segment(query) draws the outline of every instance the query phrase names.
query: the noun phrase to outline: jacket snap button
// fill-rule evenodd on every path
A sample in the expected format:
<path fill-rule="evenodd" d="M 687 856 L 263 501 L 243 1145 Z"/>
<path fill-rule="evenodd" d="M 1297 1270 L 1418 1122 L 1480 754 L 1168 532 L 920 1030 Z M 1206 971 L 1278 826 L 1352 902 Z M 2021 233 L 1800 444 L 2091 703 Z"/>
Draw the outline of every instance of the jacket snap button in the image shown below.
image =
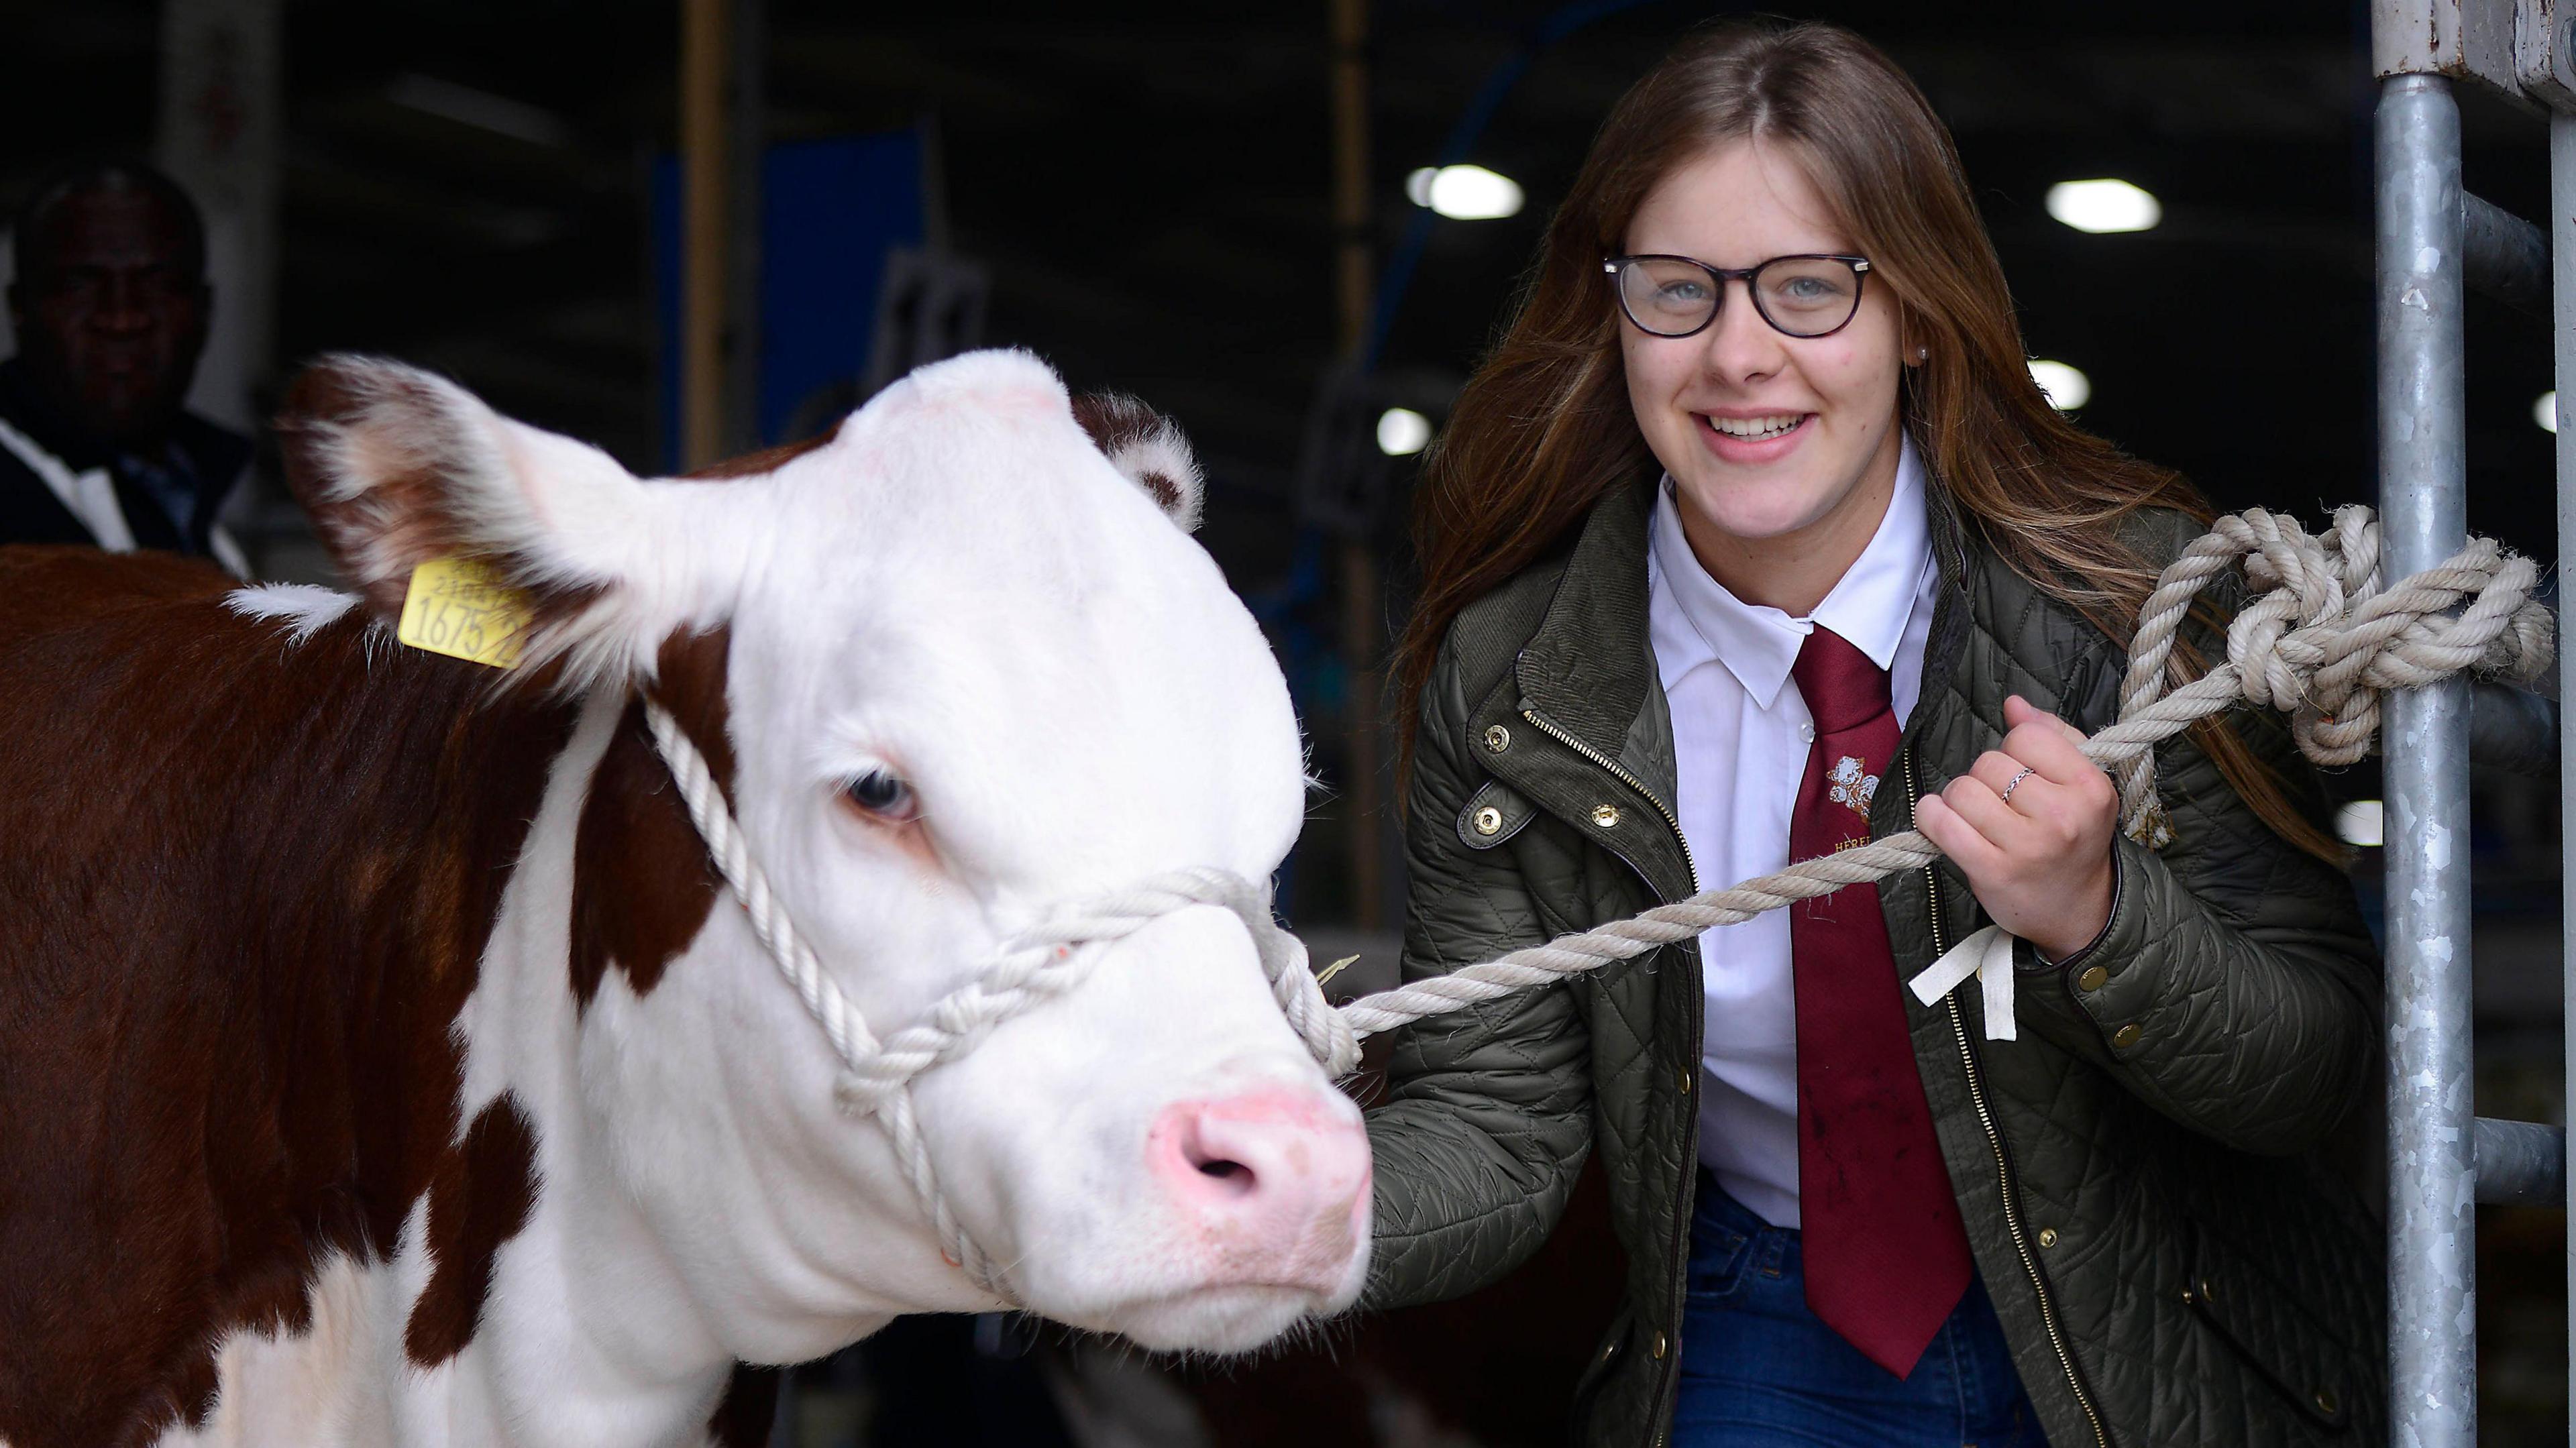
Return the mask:
<path fill-rule="evenodd" d="M 2129 1023 L 2120 1027 L 2111 1037 L 2111 1043 L 2115 1048 L 2126 1049 L 2137 1044 L 2143 1034 L 2141 1026 L 2135 1023 Z"/>
<path fill-rule="evenodd" d="M 1669 1347 L 1668 1338 L 1660 1332 L 1654 1337 L 1651 1349 L 1652 1358 L 1659 1361 L 1665 1357 Z"/>
<path fill-rule="evenodd" d="M 1497 834 L 1502 826 L 1502 816 L 1499 809 L 1490 805 L 1478 809 L 1472 817 L 1472 826 L 1479 835 L 1490 836 Z"/>
<path fill-rule="evenodd" d="M 2081 990 L 2088 992 L 2098 991 L 2107 983 L 2108 973 L 2106 967 L 2095 965 L 2086 969 L 2079 975 L 2077 984 Z"/>
<path fill-rule="evenodd" d="M 1605 828 L 1616 827 L 1620 818 L 1620 812 L 1614 805 L 1600 804 L 1594 807 L 1591 813 L 1593 821 L 1599 826 Z"/>
<path fill-rule="evenodd" d="M 2339 1397 L 2329 1388 L 2318 1388 L 2313 1395 L 2314 1401 L 2320 1412 L 2328 1416 L 2335 1416 L 2339 1411 Z"/>
<path fill-rule="evenodd" d="M 1680 1091 L 1686 1095 L 1692 1089 L 1694 1072 L 1689 1068 L 1684 1068 L 1677 1073 Z"/>
<path fill-rule="evenodd" d="M 2043 1228 L 2037 1233 L 2039 1245 L 2044 1249 L 2053 1247 L 2057 1243 L 2059 1235 L 2055 1228 Z"/>
<path fill-rule="evenodd" d="M 1489 752 L 1498 754 L 1503 752 L 1508 748 L 1510 741 L 1510 734 L 1507 728 L 1499 724 L 1488 726 L 1483 735 L 1483 743 Z"/>
<path fill-rule="evenodd" d="M 2214 1285 L 2208 1278 L 2202 1278 L 2198 1285 L 2200 1295 L 2203 1301 L 2213 1304 L 2217 1302 L 2219 1294 L 2215 1291 Z"/>

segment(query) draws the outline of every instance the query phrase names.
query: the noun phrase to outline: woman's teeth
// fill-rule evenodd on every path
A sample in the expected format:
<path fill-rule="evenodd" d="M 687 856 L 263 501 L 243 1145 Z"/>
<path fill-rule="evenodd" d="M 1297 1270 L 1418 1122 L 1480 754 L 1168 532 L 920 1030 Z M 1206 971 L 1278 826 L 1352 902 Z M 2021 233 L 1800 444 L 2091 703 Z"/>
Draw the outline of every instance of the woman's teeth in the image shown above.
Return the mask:
<path fill-rule="evenodd" d="M 1785 414 L 1756 418 L 1736 418 L 1708 417 L 1708 422 L 1713 428 L 1730 436 L 1752 440 L 1766 439 L 1783 434 L 1795 428 L 1804 418 L 1804 414 Z"/>
<path fill-rule="evenodd" d="M 1796 428 L 1806 418 L 1804 413 L 1757 418 L 1729 418 L 1707 417 L 1706 421 L 1712 428 L 1729 436 L 1751 440 L 1763 440 L 1781 435 Z"/>

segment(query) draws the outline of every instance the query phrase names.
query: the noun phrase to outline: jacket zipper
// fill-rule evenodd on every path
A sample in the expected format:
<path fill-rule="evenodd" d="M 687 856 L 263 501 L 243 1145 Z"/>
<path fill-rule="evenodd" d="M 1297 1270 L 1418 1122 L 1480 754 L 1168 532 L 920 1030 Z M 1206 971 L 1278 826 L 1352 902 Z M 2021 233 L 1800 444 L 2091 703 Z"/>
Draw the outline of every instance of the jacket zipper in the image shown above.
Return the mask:
<path fill-rule="evenodd" d="M 1534 708 L 1525 708 L 1519 712 L 1535 728 L 1611 774 L 1658 809 L 1682 851 L 1694 896 L 1702 890 L 1695 864 L 1675 810 L 1624 767 L 1540 715 Z M 1667 1315 L 1677 1330 L 1683 1316 L 1687 1289 L 1688 1196 L 1694 1167 L 1677 1171 L 1677 1189 L 1672 1217 L 1675 1224 L 1670 1250 L 1675 1260 L 1685 1262 L 1685 1271 L 1675 1277 Z M 1677 1340 L 1665 1355 L 1658 1372 L 1655 1402 L 1660 1405 L 1669 1391 L 1681 1357 Z M 1684 1069 L 1695 1072 L 1702 1053 L 1702 1040 L 1696 1034 Z M 1696 1101 L 1688 1115 L 1692 1156 L 1696 1156 Z M 1665 1434 L 1651 1430 L 1645 1439 L 1650 1448 L 1663 1448 Z M 1660 899 L 1661 893 L 1632 860 L 1621 856 Z M 1705 1013 L 1692 1017 L 1703 1032 Z"/>
<path fill-rule="evenodd" d="M 1995 1158 L 2006 1225 L 2037 1297 L 2048 1336 L 2071 1388 L 2090 1425 L 2098 1448 L 2112 1448 L 2107 1432 L 2067 1346 L 2048 1287 L 2026 1238 L 2006 1147 L 1990 1111 L 1983 1088 L 1981 1069 L 1966 1029 L 1956 990 L 1946 998 L 1947 1013 L 1960 1051 L 1973 1104 Z M 1947 953 L 1936 866 L 1924 866 L 1935 960 Z M 1908 798 L 1919 798 L 1911 749 L 1903 756 Z"/>
<path fill-rule="evenodd" d="M 1526 708 L 1520 711 L 1527 721 L 1542 732 L 1608 772 L 1653 805 L 1667 823 L 1682 851 L 1694 895 L 1701 889 L 1694 861 L 1676 813 L 1640 780 L 1613 760 L 1543 717 L 1534 709 Z"/>

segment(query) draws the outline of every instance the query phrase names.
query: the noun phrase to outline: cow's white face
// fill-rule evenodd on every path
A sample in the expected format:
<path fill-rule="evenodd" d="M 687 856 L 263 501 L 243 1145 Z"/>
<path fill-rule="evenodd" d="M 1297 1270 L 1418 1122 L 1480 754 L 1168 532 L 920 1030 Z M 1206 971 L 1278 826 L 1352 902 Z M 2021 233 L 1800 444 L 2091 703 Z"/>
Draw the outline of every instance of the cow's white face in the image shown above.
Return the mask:
<path fill-rule="evenodd" d="M 541 601 L 566 686 L 620 694 L 651 681 L 665 640 L 719 630 L 732 804 L 754 854 L 838 983 L 882 1038 L 967 981 L 1037 912 L 1193 864 L 1266 878 L 1298 833 L 1304 794 L 1300 737 L 1279 673 L 1255 624 L 1175 517 L 1196 512 L 1195 469 L 1158 463 L 1167 512 L 1087 437 L 1053 372 L 1021 353 L 979 353 L 923 370 L 852 416 L 829 443 L 761 473 L 722 482 L 635 481 L 597 451 L 500 419 L 454 387 L 384 363 L 335 363 L 350 394 L 337 454 L 348 513 L 323 526 L 381 609 L 421 557 L 452 551 L 492 556 Z M 1110 947 L 1085 985 L 1002 1025 L 980 1047 L 920 1078 L 914 1094 L 936 1172 L 963 1224 L 1032 1310 L 1162 1347 L 1245 1349 L 1356 1296 L 1368 1256 L 1368 1157 L 1357 1110 L 1333 1089 L 1279 1013 L 1242 923 L 1209 906 L 1175 913 Z M 992 1306 L 945 1261 L 878 1123 L 835 1108 L 837 1060 L 728 897 L 646 989 L 612 969 L 577 1018 L 578 1099 L 605 1161 L 729 1351 L 751 1360 L 796 1360 L 848 1340 L 888 1313 Z"/>

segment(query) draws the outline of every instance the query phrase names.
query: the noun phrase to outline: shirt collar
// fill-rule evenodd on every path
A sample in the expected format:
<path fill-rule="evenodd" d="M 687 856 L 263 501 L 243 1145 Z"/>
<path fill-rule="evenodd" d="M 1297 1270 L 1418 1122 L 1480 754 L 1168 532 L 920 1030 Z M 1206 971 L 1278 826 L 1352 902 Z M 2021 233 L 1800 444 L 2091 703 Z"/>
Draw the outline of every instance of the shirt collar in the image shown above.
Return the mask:
<path fill-rule="evenodd" d="M 1770 708 L 1787 680 L 1808 632 L 1821 623 L 1857 647 L 1882 669 L 1890 668 L 1932 565 L 1922 465 L 1910 438 L 1901 436 L 1899 467 L 1886 514 L 1863 552 L 1809 617 L 1795 618 L 1776 608 L 1745 603 L 1708 575 L 1684 539 L 1670 478 L 1661 485 L 1650 527 L 1650 635 L 1661 681 L 1668 691 L 1694 669 L 1714 660 L 1728 670 L 1760 708 Z"/>

